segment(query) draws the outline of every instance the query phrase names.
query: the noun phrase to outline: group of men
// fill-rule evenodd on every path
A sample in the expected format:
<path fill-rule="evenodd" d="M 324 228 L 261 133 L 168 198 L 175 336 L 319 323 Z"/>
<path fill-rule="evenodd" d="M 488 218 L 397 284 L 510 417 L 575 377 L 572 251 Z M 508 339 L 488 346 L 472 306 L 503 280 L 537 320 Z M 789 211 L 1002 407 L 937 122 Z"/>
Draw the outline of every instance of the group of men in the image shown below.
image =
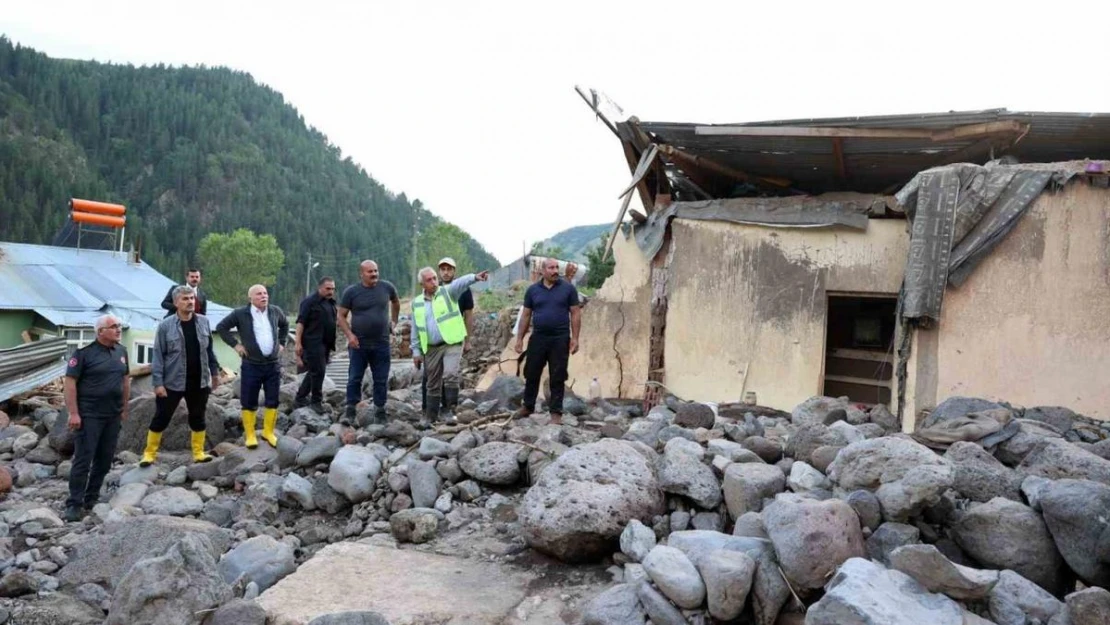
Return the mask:
<path fill-rule="evenodd" d="M 349 364 L 344 421 L 355 420 L 365 371 L 371 369 L 374 411 L 369 421 L 385 423 L 392 334 L 400 315 L 400 300 L 394 285 L 380 278 L 378 265 L 369 259 L 360 263 L 360 282 L 345 289 L 337 305 L 335 281 L 329 277 L 319 279 L 316 292 L 303 299 L 296 322 L 295 349 L 298 366 L 305 374 L 294 403 L 324 414 L 322 390 L 324 376 L 340 330 L 347 337 Z M 64 383 L 69 429 L 77 431 L 65 517 L 77 522 L 96 502 L 116 449 L 121 423 L 127 419 L 130 395 L 129 356 L 121 343 L 122 321 L 110 314 L 95 321 L 96 340 L 75 352 L 68 362 Z M 168 312 L 155 331 L 151 375 L 157 404 L 139 466 L 149 466 L 156 462 L 163 435 L 182 400 L 186 403 L 193 461 L 207 463 L 205 418 L 209 394 L 222 383 L 199 269 L 188 270 L 185 284 L 171 287 L 161 305 Z M 411 345 L 415 367 L 423 369 L 424 421 L 437 421 L 442 411 L 452 412 L 458 404 L 461 356 L 468 345 L 473 307 L 472 284 L 488 279 L 488 271 L 456 277 L 456 261 L 444 257 L 436 270 L 427 266 L 418 272 L 422 292 L 413 299 Z M 276 421 L 282 375 L 281 360 L 290 328 L 284 311 L 270 303 L 266 286 L 254 285 L 248 291 L 249 304 L 231 311 L 215 328 L 215 333 L 241 357 L 241 416 L 246 447 L 258 447 L 257 418 L 260 391 L 263 397 L 262 440 L 277 447 Z M 526 353 L 524 399 L 518 417 L 533 413 L 544 367 L 548 367 L 551 386 L 549 407 L 552 423 L 560 423 L 569 354 L 577 352 L 581 312 L 576 288 L 559 276 L 559 262 L 549 258 L 543 264 L 543 277 L 527 289 L 515 346 L 517 353 L 524 353 L 524 336 L 532 330 Z"/>

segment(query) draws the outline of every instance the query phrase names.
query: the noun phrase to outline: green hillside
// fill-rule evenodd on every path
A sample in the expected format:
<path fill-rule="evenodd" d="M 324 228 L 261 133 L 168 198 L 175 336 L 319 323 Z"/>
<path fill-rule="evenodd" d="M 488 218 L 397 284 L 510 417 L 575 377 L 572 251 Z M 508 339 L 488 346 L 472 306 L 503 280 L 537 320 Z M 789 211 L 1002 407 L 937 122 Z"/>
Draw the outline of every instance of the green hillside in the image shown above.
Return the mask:
<path fill-rule="evenodd" d="M 315 129 L 278 92 L 255 82 L 249 74 L 224 68 L 117 65 L 54 59 L 0 37 L 0 240 L 48 244 L 68 217 L 66 203 L 71 196 L 115 202 L 128 206 L 127 240 L 140 244 L 144 260 L 174 278 L 194 259 L 198 242 L 207 232 L 228 232 L 241 227 L 276 236 L 287 260 L 274 288 L 275 302 L 287 307 L 295 303 L 304 289 L 306 254 L 310 252 L 322 263 L 314 275 L 335 274 L 341 285 L 357 281 L 357 259 L 375 258 L 384 277 L 407 289 L 411 274 L 413 234 L 436 226 L 440 220 L 404 195 L 391 193 Z M 497 266 L 496 260 L 474 240 L 466 237 L 467 253 L 476 266 Z"/>
<path fill-rule="evenodd" d="M 607 234 L 612 227 L 612 223 L 592 225 L 578 226 L 562 231 L 543 242 L 543 248 L 557 247 L 561 249 L 563 258 L 584 263 L 587 250 L 596 245 L 602 236 Z"/>

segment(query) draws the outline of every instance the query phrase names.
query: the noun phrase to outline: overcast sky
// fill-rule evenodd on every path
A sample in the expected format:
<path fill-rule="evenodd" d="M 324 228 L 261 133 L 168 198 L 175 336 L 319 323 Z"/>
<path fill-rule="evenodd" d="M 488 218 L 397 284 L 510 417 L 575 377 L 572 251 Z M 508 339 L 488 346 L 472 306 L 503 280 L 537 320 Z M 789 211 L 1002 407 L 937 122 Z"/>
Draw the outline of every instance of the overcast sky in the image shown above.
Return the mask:
<path fill-rule="evenodd" d="M 620 206 L 616 195 L 631 177 L 618 143 L 573 91 L 576 84 L 604 91 L 628 113 L 645 120 L 720 123 L 807 117 L 930 112 L 1005 107 L 1013 110 L 1110 111 L 1110 80 L 1106 78 L 1107 3 L 1030 3 L 1025 9 L 1013 2 L 712 2 L 457 2 L 220 1 L 194 0 L 188 3 L 36 0 L 2 3 L 0 33 L 52 56 L 136 64 L 223 65 L 242 70 L 279 91 L 316 127 L 389 189 L 422 200 L 431 211 L 467 230 L 504 262 L 519 256 L 522 246 L 574 225 L 611 222 Z"/>

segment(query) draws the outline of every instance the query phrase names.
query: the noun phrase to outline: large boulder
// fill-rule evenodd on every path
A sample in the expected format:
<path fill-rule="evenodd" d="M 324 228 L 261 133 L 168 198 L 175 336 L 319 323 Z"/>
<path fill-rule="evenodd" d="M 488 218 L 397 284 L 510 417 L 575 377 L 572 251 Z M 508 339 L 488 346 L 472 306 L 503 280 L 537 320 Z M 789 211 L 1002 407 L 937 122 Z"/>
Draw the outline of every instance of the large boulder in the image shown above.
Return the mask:
<path fill-rule="evenodd" d="M 995 456 L 1007 466 L 1017 466 L 1035 449 L 1047 439 L 1058 439 L 1063 440 L 1063 435 L 1050 424 L 1038 421 L 1023 419 L 1015 420 L 1018 430 L 1011 438 L 1000 443 L 994 451 Z"/>
<path fill-rule="evenodd" d="M 76 436 L 76 432 L 68 428 L 68 414 L 64 411 L 56 413 L 49 424 L 50 430 L 49 429 L 48 441 L 51 448 L 62 454 L 68 455 L 73 453 L 74 449 L 74 443 Z"/>
<path fill-rule="evenodd" d="M 203 510 L 204 504 L 198 493 L 179 487 L 170 487 L 156 491 L 145 496 L 140 505 L 147 514 L 173 516 L 187 516 L 199 514 Z"/>
<path fill-rule="evenodd" d="M 644 559 L 642 564 L 646 573 L 660 590 L 672 601 L 681 608 L 692 609 L 699 607 L 704 601 L 706 594 L 706 587 L 696 567 L 683 552 L 673 547 L 657 545 Z"/>
<path fill-rule="evenodd" d="M 860 558 L 852 558 L 844 563 L 826 586 L 826 593 L 821 600 L 809 607 L 805 621 L 807 625 L 965 625 L 964 613 L 958 603 L 943 595 L 931 593 L 910 577 L 899 571 L 885 569 L 882 565 Z"/>
<path fill-rule="evenodd" d="M 723 494 L 730 515 L 734 520 L 748 512 L 758 512 L 762 510 L 764 500 L 773 498 L 784 490 L 786 485 L 786 477 L 782 470 L 773 465 L 750 463 L 730 464 L 725 470 L 723 480 Z"/>
<path fill-rule="evenodd" d="M 1102 588 L 1094 587 L 1073 593 L 1068 595 L 1065 600 L 1068 616 L 1072 625 L 1104 625 L 1110 622 L 1110 591 Z"/>
<path fill-rule="evenodd" d="M 460 459 L 460 467 L 469 476 L 481 482 L 498 485 L 510 485 L 515 483 L 519 480 L 521 473 L 520 461 L 519 457 L 523 448 L 520 444 L 500 442 L 487 443 L 465 453 Z"/>
<path fill-rule="evenodd" d="M 999 581 L 992 589 L 988 604 L 992 620 L 998 625 L 1025 625 L 1031 623 L 1048 623 L 1056 614 L 1064 609 L 1064 604 L 1047 591 L 1022 576 L 1008 570 L 1001 572 Z"/>
<path fill-rule="evenodd" d="M 296 565 L 293 550 L 288 544 L 278 541 L 267 535 L 260 535 L 247 540 L 222 556 L 218 566 L 220 574 L 227 583 L 234 585 L 241 582 L 244 586 L 252 581 L 257 584 L 260 591 L 264 591 L 282 578 L 296 570 Z"/>
<path fill-rule="evenodd" d="M 996 497 L 1002 497 L 1021 502 L 1020 492 L 1022 476 L 1013 470 L 1008 468 L 982 447 L 974 443 L 960 441 L 952 444 L 944 455 L 945 459 L 952 463 L 955 468 L 955 476 L 954 489 L 965 498 L 978 502 L 986 502 Z"/>
<path fill-rule="evenodd" d="M 612 439 L 604 439 L 597 442 L 574 447 L 555 460 L 541 475 L 522 500 L 518 513 L 525 541 L 532 547 L 567 562 L 578 562 L 592 560 L 612 552 L 625 525 L 633 519 L 649 522 L 664 511 L 664 497 L 650 463 L 632 444 Z"/>
<path fill-rule="evenodd" d="M 746 553 L 738 552 L 718 551 L 704 558 L 698 568 L 706 587 L 708 612 L 716 619 L 726 621 L 738 618 L 746 603 L 748 595 L 751 590 L 757 563 Z"/>
<path fill-rule="evenodd" d="M 497 409 L 505 411 L 520 406 L 524 391 L 524 382 L 522 378 L 516 376 L 503 375 L 496 377 L 487 390 L 474 399 L 481 403 L 492 401 L 496 401 Z"/>
<path fill-rule="evenodd" d="M 714 425 L 716 416 L 713 409 L 709 405 L 697 402 L 691 402 L 679 406 L 675 419 L 675 424 L 686 428 L 693 429 L 702 428 L 711 429 Z"/>
<path fill-rule="evenodd" d="M 795 588 L 812 589 L 820 588 L 839 565 L 850 558 L 867 556 L 858 516 L 847 503 L 836 499 L 817 501 L 783 493 L 762 511 L 763 522 L 785 574 Z"/>
<path fill-rule="evenodd" d="M 341 447 L 330 464 L 327 483 L 331 488 L 340 493 L 353 503 L 360 503 L 370 497 L 375 489 L 375 483 L 382 470 L 381 462 L 371 449 L 354 445 Z"/>
<path fill-rule="evenodd" d="M 156 557 L 138 561 L 120 581 L 111 604 L 107 625 L 129 625 L 139 623 L 171 624 L 176 623 L 192 625 L 200 623 L 203 612 L 220 606 L 233 598 L 233 591 L 218 571 L 211 543 L 203 534 L 187 533 Z"/>
<path fill-rule="evenodd" d="M 954 540 L 969 555 L 982 564 L 997 569 L 1010 569 L 1054 592 L 1063 591 L 1067 581 L 1065 564 L 1041 516 L 1026 505 L 1004 498 L 996 498 L 987 503 L 972 505 L 968 510 L 958 515 L 951 529 Z"/>
<path fill-rule="evenodd" d="M 1110 486 L 1087 480 L 1058 480 L 1043 490 L 1040 499 L 1044 520 L 1055 544 L 1072 570 L 1088 585 L 1110 588 L 1110 526 L 1105 517 L 1110 508 Z"/>
<path fill-rule="evenodd" d="M 963 418 L 970 414 L 990 410 L 1006 408 L 1001 404 L 987 400 L 976 398 L 961 397 L 957 396 L 946 399 L 933 409 L 922 424 L 922 428 L 931 428 L 942 422 Z"/>
<path fill-rule="evenodd" d="M 589 602 L 583 612 L 582 625 L 644 625 L 646 615 L 639 598 L 637 591 L 639 584 L 618 584 L 600 594 Z"/>
<path fill-rule="evenodd" d="M 890 555 L 891 567 L 912 577 L 931 592 L 939 592 L 958 600 L 981 600 L 988 597 L 995 584 L 999 581 L 999 572 L 991 570 L 979 570 L 953 563 L 934 546 L 917 544 L 904 546 L 894 550 Z"/>
<path fill-rule="evenodd" d="M 704 455 L 704 451 L 698 444 L 680 439 L 672 439 L 665 447 L 665 452 L 658 464 L 658 478 L 660 488 L 665 492 L 685 496 L 703 509 L 714 509 L 720 504 L 722 499 L 721 486 L 711 468 L 703 462 L 698 452 Z M 692 446 L 697 451 L 692 451 L 688 446 Z"/>
<path fill-rule="evenodd" d="M 843 490 L 865 489 L 874 491 L 880 502 L 885 520 L 902 522 L 927 507 L 936 504 L 944 491 L 951 487 L 955 479 L 953 467 L 949 462 L 926 447 L 907 438 L 886 437 L 854 443 L 841 450 L 829 468 L 828 477 Z"/>
<path fill-rule="evenodd" d="M 818 422 L 801 426 L 788 438 L 785 450 L 786 455 L 797 461 L 812 462 L 812 454 L 821 447 L 842 447 L 850 444 L 841 429 L 833 429 Z"/>
<path fill-rule="evenodd" d="M 794 408 L 791 413 L 791 422 L 796 426 L 819 424 L 824 424 L 827 416 L 836 409 L 844 412 L 843 418 L 850 424 L 860 424 L 867 421 L 867 414 L 845 398 L 836 398 L 816 396 L 808 399 Z"/>
<path fill-rule="evenodd" d="M 227 550 L 230 542 L 229 533 L 210 522 L 181 518 L 153 515 L 147 515 L 116 523 L 105 524 L 102 534 L 89 536 L 78 542 L 67 564 L 56 575 L 63 584 L 71 586 L 93 583 L 113 588 L 135 563 L 150 553 L 161 553 L 187 533 L 200 533 L 205 535 L 212 548 L 212 557 L 217 558 Z"/>
<path fill-rule="evenodd" d="M 147 432 L 155 414 L 155 396 L 151 393 L 129 401 L 129 418 L 123 422 L 119 436 L 118 449 L 140 453 L 145 449 Z M 191 449 L 191 431 L 188 425 L 188 420 L 186 403 L 182 401 L 174 413 L 169 426 L 163 433 L 160 447 L 161 451 L 186 451 Z M 205 415 L 207 444 L 212 447 L 225 440 L 224 409 L 210 400 Z"/>
<path fill-rule="evenodd" d="M 1049 424 L 1062 433 L 1066 432 L 1072 428 L 1075 422 L 1079 417 L 1075 412 L 1068 408 L 1056 406 L 1041 406 L 1037 407 L 1028 408 L 1023 412 L 1022 417 L 1026 419 L 1043 422 Z"/>
<path fill-rule="evenodd" d="M 1095 481 L 1110 485 L 1110 461 L 1104 459 L 1062 439 L 1048 439 L 1040 443 L 1028 454 L 1017 468 L 1018 473 L 1025 475 L 1033 475 L 1055 480 L 1066 479 L 1079 479 Z"/>

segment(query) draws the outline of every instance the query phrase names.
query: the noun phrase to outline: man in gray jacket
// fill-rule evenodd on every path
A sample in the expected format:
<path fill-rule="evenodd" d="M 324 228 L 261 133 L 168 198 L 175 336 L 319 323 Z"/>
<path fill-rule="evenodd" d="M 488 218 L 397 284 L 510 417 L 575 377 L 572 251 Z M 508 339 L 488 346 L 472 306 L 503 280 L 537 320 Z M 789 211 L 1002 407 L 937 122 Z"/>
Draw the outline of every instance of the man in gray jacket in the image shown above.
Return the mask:
<path fill-rule="evenodd" d="M 205 418 L 209 393 L 219 385 L 219 365 L 213 350 L 212 333 L 208 319 L 204 315 L 195 314 L 196 292 L 191 286 L 183 285 L 175 288 L 172 292 L 176 313 L 161 322 L 157 329 L 153 348 L 152 377 L 156 398 L 156 411 L 149 427 L 146 447 L 139 465 L 145 467 L 155 462 L 162 435 L 182 399 L 186 401 L 190 429 L 192 433 L 191 444 L 194 462 L 208 462 L 213 458 L 205 452 L 206 423 Z"/>

